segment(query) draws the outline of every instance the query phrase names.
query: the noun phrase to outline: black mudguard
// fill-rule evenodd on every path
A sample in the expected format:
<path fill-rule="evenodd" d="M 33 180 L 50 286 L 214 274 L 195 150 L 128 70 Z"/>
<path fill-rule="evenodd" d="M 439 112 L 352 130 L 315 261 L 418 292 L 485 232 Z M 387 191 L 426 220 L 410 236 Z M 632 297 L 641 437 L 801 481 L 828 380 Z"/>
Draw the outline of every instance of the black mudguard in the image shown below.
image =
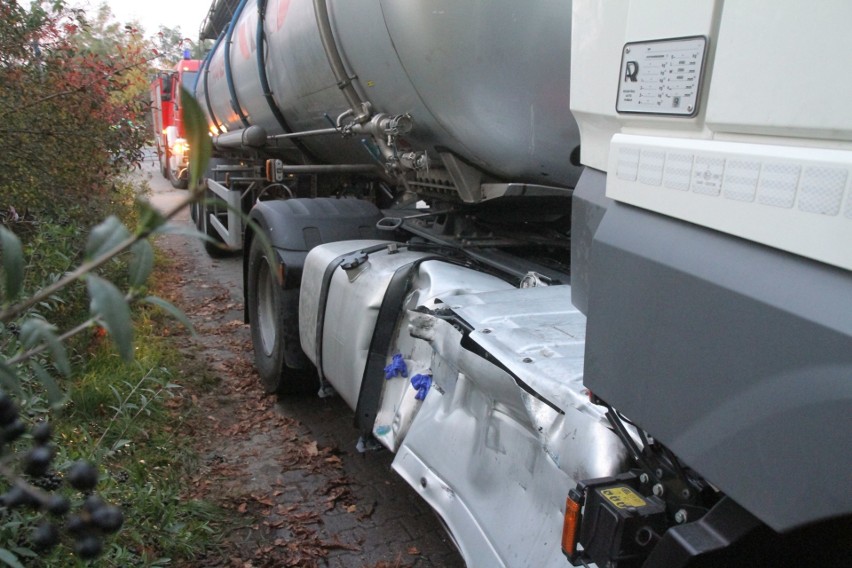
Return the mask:
<path fill-rule="evenodd" d="M 259 201 L 250 212 L 250 218 L 269 240 L 271 245 L 278 255 L 285 276 L 284 289 L 298 289 L 306 255 L 313 247 L 325 243 L 344 240 L 381 238 L 375 224 L 383 217 L 377 206 L 367 201 L 349 198 L 297 198 L 286 200 Z M 244 236 L 244 250 L 249 250 L 253 239 L 258 237 L 250 226 Z M 245 255 L 243 265 L 243 281 L 246 282 L 247 268 L 247 255 Z"/>

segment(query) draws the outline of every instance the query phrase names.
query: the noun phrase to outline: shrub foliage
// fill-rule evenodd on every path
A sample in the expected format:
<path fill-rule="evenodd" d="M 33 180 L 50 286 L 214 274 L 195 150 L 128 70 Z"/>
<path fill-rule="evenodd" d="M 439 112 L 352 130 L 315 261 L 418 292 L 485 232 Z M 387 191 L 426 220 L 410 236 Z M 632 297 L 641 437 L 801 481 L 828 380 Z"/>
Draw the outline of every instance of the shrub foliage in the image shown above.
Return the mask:
<path fill-rule="evenodd" d="M 83 430 L 47 422 L 49 417 L 62 417 L 63 410 L 83 408 L 85 388 L 69 400 L 58 378 L 71 376 L 85 364 L 85 350 L 67 349 L 69 339 L 108 336 L 122 361 L 134 359 L 132 306 L 139 301 L 163 309 L 185 322 L 185 317 L 164 300 L 147 295 L 147 280 L 153 268 L 154 250 L 145 238 L 165 228 L 165 221 L 197 195 L 197 181 L 210 150 L 199 108 L 191 98 L 183 100 L 195 152 L 192 188 L 183 203 L 163 215 L 146 205 L 128 206 L 128 183 L 118 175 L 140 162 L 148 134 L 145 120 L 148 67 L 145 45 L 137 28 L 107 25 L 102 8 L 93 27 L 81 10 L 67 8 L 63 0 L 36 3 L 27 9 L 16 0 L 0 2 L 0 289 L 0 563 L 17 568 L 25 558 L 30 565 L 67 565 L 69 548 L 82 560 L 99 556 L 108 540 L 126 521 L 121 509 L 96 494 L 105 490 L 107 499 L 118 493 L 113 484 L 99 484 L 100 468 L 115 469 L 117 456 L 132 446 L 132 427 L 177 386 L 168 381 L 168 371 L 155 365 L 138 379 L 131 364 L 127 381 L 113 370 L 109 390 L 115 397 L 114 414 L 102 424 L 89 423 Z M 176 531 L 192 525 L 181 518 Z M 115 211 L 91 230 L 83 229 Z M 93 441 L 89 433 L 101 430 L 101 436 Z M 86 240 L 80 251 L 69 246 Z M 118 432 L 114 441 L 107 432 Z"/>
<path fill-rule="evenodd" d="M 69 9 L 61 2 L 56 2 L 48 9 L 37 3 L 29 10 L 16 0 L 0 3 L 0 127 L 0 205 L 12 217 L 35 211 L 66 211 L 72 208 L 97 210 L 98 200 L 109 193 L 111 175 L 140 160 L 142 147 L 148 136 L 144 120 L 146 105 L 144 98 L 147 71 L 145 46 L 137 30 L 131 28 L 98 41 L 82 11 Z"/>

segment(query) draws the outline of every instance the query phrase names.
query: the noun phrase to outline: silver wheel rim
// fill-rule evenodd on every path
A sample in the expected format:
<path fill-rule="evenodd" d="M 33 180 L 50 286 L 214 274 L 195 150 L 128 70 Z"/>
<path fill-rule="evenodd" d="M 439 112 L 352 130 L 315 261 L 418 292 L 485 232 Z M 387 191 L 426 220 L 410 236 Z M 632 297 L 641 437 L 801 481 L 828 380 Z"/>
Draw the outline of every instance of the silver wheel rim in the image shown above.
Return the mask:
<path fill-rule="evenodd" d="M 271 276 L 268 264 L 264 259 L 258 271 L 257 282 L 257 306 L 258 326 L 263 350 L 265 355 L 271 355 L 276 341 L 276 312 L 274 299 L 273 280 Z"/>
<path fill-rule="evenodd" d="M 178 163 L 177 162 L 176 158 L 172 157 L 169 161 L 169 167 L 170 175 L 173 179 L 178 180 L 179 171 L 176 165 Z M 171 167 L 174 163 L 175 167 Z"/>

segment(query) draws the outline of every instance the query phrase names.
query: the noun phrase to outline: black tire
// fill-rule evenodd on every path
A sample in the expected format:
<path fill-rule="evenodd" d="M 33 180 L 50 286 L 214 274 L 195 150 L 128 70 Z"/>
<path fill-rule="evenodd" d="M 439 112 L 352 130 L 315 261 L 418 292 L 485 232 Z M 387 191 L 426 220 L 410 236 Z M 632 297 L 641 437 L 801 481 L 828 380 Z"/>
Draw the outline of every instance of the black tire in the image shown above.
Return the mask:
<path fill-rule="evenodd" d="M 168 173 L 167 177 L 175 189 L 187 189 L 188 185 L 188 179 L 181 179 L 179 176 L 179 171 L 173 170 L 171 167 L 171 162 L 169 158 L 166 163 Z"/>
<path fill-rule="evenodd" d="M 310 365 L 300 346 L 298 327 L 298 289 L 283 289 L 277 280 L 277 259 L 269 259 L 259 239 L 255 238 L 250 248 L 247 276 L 247 298 L 255 363 L 264 390 L 269 393 L 290 394 L 303 393 L 318 387 L 317 380 L 309 371 Z"/>
<path fill-rule="evenodd" d="M 168 170 L 169 157 L 167 145 L 161 148 L 158 144 L 158 156 L 160 168 L 161 173 L 165 179 L 169 179 Z"/>
<path fill-rule="evenodd" d="M 204 196 L 203 198 L 203 194 L 198 200 L 192 203 L 192 219 L 196 228 L 200 232 L 205 232 L 204 217 L 207 213 L 203 205 Z"/>

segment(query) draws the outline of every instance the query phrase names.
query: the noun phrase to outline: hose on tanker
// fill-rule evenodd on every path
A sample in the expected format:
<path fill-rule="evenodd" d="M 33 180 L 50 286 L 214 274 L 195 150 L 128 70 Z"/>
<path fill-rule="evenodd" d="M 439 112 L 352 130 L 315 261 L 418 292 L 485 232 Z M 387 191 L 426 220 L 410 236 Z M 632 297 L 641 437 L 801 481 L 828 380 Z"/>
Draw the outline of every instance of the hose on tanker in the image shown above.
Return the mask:
<path fill-rule="evenodd" d="M 230 51 L 234 29 L 245 6 L 247 0 L 241 0 L 237 7 L 228 27 L 226 39 L 224 46 L 224 51 L 225 75 L 228 88 L 231 99 L 230 101 L 232 108 L 238 115 L 245 128 L 250 126 L 247 118 L 243 112 L 237 96 L 236 89 L 233 80 L 231 65 Z"/>
<path fill-rule="evenodd" d="M 200 75 L 201 83 L 204 89 L 204 97 L 207 110 L 211 121 L 218 134 L 222 133 L 219 122 L 214 113 L 212 107 L 209 94 L 209 86 L 208 82 L 210 62 L 217 49 L 225 35 L 225 31 L 219 34 L 211 49 L 206 55 L 199 71 Z M 196 92 L 198 88 L 196 85 Z"/>
<path fill-rule="evenodd" d="M 349 77 L 334 39 L 326 0 L 314 0 L 315 14 L 322 44 L 338 86 L 355 114 L 354 121 L 358 123 L 366 122 L 370 117 L 370 105 L 360 97 L 353 85 L 353 78 Z"/>
<path fill-rule="evenodd" d="M 265 186 L 258 195 L 256 199 L 257 202 L 261 201 L 262 197 L 269 191 L 273 189 L 282 188 L 288 195 L 287 199 L 291 199 L 294 197 L 294 193 L 291 188 L 287 185 L 283 183 L 273 183 Z"/>
<path fill-rule="evenodd" d="M 293 131 L 273 97 L 268 78 L 265 62 L 265 45 L 266 40 L 264 26 L 266 12 L 267 0 L 258 0 L 257 4 L 258 14 L 256 33 L 258 74 L 264 97 L 275 119 L 284 132 L 293 135 Z M 321 162 L 305 145 L 300 139 L 294 137 L 289 140 L 309 162 L 317 163 Z"/>

